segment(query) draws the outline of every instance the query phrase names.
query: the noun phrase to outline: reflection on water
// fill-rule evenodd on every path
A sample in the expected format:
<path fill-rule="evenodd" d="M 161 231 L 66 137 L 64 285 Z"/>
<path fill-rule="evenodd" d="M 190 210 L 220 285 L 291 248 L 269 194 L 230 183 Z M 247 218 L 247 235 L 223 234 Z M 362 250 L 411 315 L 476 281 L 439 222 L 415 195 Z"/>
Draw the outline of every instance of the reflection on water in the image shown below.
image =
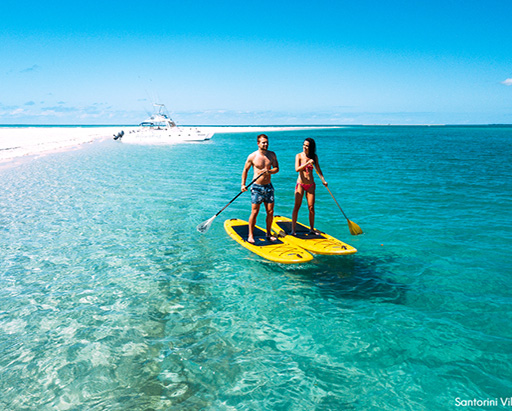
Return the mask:
<path fill-rule="evenodd" d="M 358 128 L 319 132 L 317 137 L 332 191 L 366 232 L 364 236 L 350 237 L 345 222 L 326 191 L 317 192 L 318 227 L 359 248 L 357 254 L 345 257 L 319 256 L 309 264 L 288 266 L 272 264 L 239 247 L 223 232 L 222 220 L 249 215 L 249 197 L 241 197 L 220 215 L 206 235 L 197 234 L 196 225 L 218 212 L 239 190 L 241 166 L 254 142 L 254 135 L 218 135 L 206 145 L 143 147 L 104 143 L 73 152 L 48 156 L 0 173 L 0 362 L 1 409 L 181 410 L 284 409 L 450 409 L 454 397 L 506 397 L 511 373 L 508 351 L 511 336 L 506 325 L 511 320 L 508 308 L 507 246 L 510 225 L 503 216 L 506 199 L 498 195 L 496 204 L 481 200 L 502 183 L 483 184 L 470 168 L 451 170 L 449 164 L 475 164 L 471 169 L 485 171 L 476 158 L 480 139 L 468 140 L 471 150 L 447 156 L 431 148 L 430 141 L 437 136 L 417 136 L 416 151 L 409 151 L 410 133 L 420 129 Z M 270 136 L 282 169 L 275 179 L 278 214 L 290 215 L 293 190 L 295 144 L 310 132 L 280 132 Z M 467 223 L 470 207 L 463 201 L 469 184 L 473 205 L 481 204 L 484 218 Z M 228 150 L 233 160 L 219 169 L 211 165 L 211 158 L 221 158 Z M 488 216 L 496 214 L 498 235 L 489 236 L 486 231 Z M 345 138 L 357 141 L 357 150 L 345 151 Z M 440 136 L 454 149 L 457 128 L 450 137 Z M 497 157 L 496 166 L 502 175 L 508 175 Z M 370 156 L 378 145 L 382 157 Z M 432 184 L 424 183 L 430 174 Z"/>

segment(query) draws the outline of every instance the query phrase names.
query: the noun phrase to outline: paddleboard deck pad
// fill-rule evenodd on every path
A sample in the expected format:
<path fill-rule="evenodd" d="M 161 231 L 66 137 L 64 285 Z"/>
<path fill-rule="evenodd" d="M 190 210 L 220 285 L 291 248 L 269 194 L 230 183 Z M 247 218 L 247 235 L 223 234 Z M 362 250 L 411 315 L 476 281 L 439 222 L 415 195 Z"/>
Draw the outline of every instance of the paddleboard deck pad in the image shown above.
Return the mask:
<path fill-rule="evenodd" d="M 228 235 L 242 246 L 254 253 L 268 260 L 279 263 L 287 264 L 304 263 L 312 260 L 313 256 L 299 246 L 290 243 L 284 238 L 279 238 L 275 241 L 271 241 L 266 238 L 266 231 L 257 226 L 254 229 L 254 244 L 247 242 L 248 236 L 248 222 L 238 219 L 232 219 L 224 221 L 224 227 Z"/>
<path fill-rule="evenodd" d="M 286 217 L 280 216 L 274 216 L 272 228 L 278 234 L 281 239 L 304 249 L 315 254 L 334 255 L 345 255 L 357 253 L 357 249 L 323 232 L 311 233 L 310 228 L 298 222 L 296 224 L 296 235 L 291 235 L 292 220 Z"/>

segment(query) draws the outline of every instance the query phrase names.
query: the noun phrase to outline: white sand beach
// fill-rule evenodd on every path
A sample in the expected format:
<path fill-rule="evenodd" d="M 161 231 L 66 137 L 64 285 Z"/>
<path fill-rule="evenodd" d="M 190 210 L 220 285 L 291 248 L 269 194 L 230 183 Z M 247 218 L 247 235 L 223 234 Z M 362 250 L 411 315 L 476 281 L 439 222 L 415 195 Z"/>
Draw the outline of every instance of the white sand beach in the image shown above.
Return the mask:
<path fill-rule="evenodd" d="M 59 151 L 74 149 L 84 144 L 109 139 L 122 130 L 127 133 L 137 128 L 135 126 L 83 127 L 28 127 L 0 127 L 0 166 L 5 166 L 18 159 L 29 157 L 36 157 Z M 225 133 L 260 132 L 321 128 L 324 127 L 273 127 L 251 126 L 211 126 L 209 127 L 197 127 L 201 131 L 213 133 Z"/>
<path fill-rule="evenodd" d="M 0 127 L 0 165 L 22 157 L 31 156 L 37 156 L 53 152 L 71 149 L 79 146 L 85 143 L 90 143 L 97 140 L 111 138 L 114 133 L 119 131 L 120 127 Z"/>

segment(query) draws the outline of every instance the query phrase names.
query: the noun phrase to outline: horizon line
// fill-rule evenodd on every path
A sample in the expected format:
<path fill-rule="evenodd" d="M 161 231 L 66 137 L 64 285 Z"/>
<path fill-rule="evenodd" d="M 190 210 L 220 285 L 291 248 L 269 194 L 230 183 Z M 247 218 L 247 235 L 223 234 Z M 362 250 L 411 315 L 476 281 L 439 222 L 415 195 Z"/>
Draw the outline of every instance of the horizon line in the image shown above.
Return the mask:
<path fill-rule="evenodd" d="M 389 126 L 394 127 L 439 127 L 462 126 L 512 126 L 512 123 L 443 123 L 435 124 L 419 123 L 415 124 L 397 123 L 374 123 L 346 124 L 338 124 L 220 124 L 181 124 L 177 127 L 351 127 L 356 126 L 373 127 L 385 127 Z M 52 124 L 23 123 L 8 123 L 4 124 L 0 124 L 0 127 L 80 127 L 138 127 L 140 124 Z"/>

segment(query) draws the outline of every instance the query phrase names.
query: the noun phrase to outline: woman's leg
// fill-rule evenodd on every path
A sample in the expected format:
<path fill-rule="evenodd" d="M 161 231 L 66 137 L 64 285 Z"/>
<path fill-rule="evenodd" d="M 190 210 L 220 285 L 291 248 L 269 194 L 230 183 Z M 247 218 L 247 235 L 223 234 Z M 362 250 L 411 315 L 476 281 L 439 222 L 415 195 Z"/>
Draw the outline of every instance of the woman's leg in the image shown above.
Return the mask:
<path fill-rule="evenodd" d="M 295 191 L 295 201 L 294 208 L 292 214 L 292 230 L 291 235 L 295 235 L 296 228 L 296 224 L 298 217 L 298 213 L 301 206 L 302 201 L 304 193 L 304 191 L 303 187 L 298 184 L 297 185 Z"/>
<path fill-rule="evenodd" d="M 314 231 L 315 213 L 314 205 L 315 203 L 315 189 L 316 188 L 312 187 L 306 193 L 307 202 L 308 202 L 309 219 L 310 227 L 311 231 Z"/>

